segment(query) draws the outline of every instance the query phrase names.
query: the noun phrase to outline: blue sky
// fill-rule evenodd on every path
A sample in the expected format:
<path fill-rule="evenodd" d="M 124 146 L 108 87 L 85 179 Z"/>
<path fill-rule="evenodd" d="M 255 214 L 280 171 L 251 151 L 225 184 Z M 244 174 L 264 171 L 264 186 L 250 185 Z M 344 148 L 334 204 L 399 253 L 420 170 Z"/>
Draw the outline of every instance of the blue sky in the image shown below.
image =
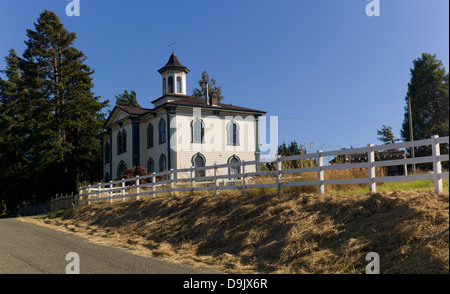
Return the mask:
<path fill-rule="evenodd" d="M 69 17 L 65 13 L 67 0 L 0 0 L 0 70 L 5 68 L 4 58 L 10 48 L 15 48 L 21 56 L 25 48 L 26 29 L 34 29 L 33 24 L 44 9 L 54 11 L 68 30 L 78 34 L 75 46 L 87 56 L 86 63 L 94 69 L 94 93 L 115 103 L 114 96 L 128 89 L 135 89 L 141 107 L 152 108 L 151 101 L 161 96 L 161 80 L 157 70 L 166 63 L 171 53 L 168 44 L 175 40 L 175 51 L 181 63 L 190 69 L 187 80 L 188 95 L 196 87 L 202 71 L 206 69 L 222 88 L 226 103 L 267 111 L 267 115 L 279 117 L 279 143 L 295 140 L 301 144 L 308 144 L 313 151 L 365 146 L 369 143 L 382 144 L 377 139 L 376 131 L 384 124 L 392 127 L 395 135 L 399 136 L 405 105 L 404 101 L 413 60 L 425 53 L 435 53 L 449 71 L 449 0 L 380 0 L 380 16 L 367 17 L 365 11 L 367 0 L 278 0 L 228 0 L 152 1 L 80 0 L 80 16 Z"/>

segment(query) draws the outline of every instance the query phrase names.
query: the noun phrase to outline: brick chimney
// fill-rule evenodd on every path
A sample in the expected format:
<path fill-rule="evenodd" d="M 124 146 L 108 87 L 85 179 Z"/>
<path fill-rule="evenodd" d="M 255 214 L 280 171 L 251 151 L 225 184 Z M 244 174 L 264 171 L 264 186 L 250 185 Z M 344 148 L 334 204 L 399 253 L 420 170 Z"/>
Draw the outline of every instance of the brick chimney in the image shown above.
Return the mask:
<path fill-rule="evenodd" d="M 218 107 L 219 105 L 219 100 L 216 94 L 214 92 L 212 95 L 211 93 L 210 102 L 210 106 L 213 106 Z"/>

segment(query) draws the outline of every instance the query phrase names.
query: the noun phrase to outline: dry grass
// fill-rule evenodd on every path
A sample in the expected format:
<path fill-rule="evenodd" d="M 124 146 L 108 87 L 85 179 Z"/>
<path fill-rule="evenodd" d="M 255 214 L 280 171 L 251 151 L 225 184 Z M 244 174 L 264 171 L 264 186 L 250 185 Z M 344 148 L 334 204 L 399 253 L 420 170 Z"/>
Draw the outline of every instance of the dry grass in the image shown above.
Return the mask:
<path fill-rule="evenodd" d="M 222 194 L 218 197 L 210 196 L 186 196 L 164 197 L 136 201 L 116 202 L 110 205 L 85 205 L 65 213 L 61 217 L 34 221 L 85 236 L 97 242 L 129 248 L 139 254 L 159 257 L 172 261 L 204 266 L 230 273 L 363 273 L 366 265 L 365 255 L 371 251 L 379 253 L 382 273 L 449 273 L 449 192 L 437 196 L 432 191 L 403 191 L 358 195 L 321 195 L 293 192 L 286 192 L 279 196 L 258 195 L 245 197 L 234 194 Z"/>

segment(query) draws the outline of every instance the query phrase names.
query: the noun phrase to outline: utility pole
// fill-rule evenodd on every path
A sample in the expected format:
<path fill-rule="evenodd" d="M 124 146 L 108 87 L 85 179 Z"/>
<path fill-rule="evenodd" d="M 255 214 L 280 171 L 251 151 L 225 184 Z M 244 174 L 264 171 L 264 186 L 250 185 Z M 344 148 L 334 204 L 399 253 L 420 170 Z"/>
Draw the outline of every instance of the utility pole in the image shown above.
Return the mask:
<path fill-rule="evenodd" d="M 413 136 L 412 119 L 411 101 L 411 99 L 412 98 L 408 97 L 408 102 L 409 120 L 410 136 L 410 140 L 411 142 L 414 141 Z M 411 157 L 414 158 L 415 158 L 414 147 L 411 147 Z M 413 163 L 412 168 L 414 174 L 416 171 L 416 167 L 415 163 Z"/>

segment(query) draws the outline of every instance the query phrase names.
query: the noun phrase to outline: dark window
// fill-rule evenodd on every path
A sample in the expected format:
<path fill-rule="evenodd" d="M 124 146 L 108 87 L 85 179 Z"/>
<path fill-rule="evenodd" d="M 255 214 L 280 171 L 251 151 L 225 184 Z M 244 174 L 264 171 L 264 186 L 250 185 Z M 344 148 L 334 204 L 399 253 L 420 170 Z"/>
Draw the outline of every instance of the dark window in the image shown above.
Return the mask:
<path fill-rule="evenodd" d="M 166 156 L 163 154 L 162 153 L 159 159 L 159 172 L 162 172 L 167 171 L 167 165 Z"/>
<path fill-rule="evenodd" d="M 148 173 L 152 173 L 155 172 L 154 166 L 154 162 L 152 158 L 149 158 L 147 165 L 147 169 Z"/>
<path fill-rule="evenodd" d="M 177 77 L 177 93 L 181 93 L 182 91 L 182 82 L 181 77 Z"/>
<path fill-rule="evenodd" d="M 119 179 L 124 175 L 126 170 L 126 166 L 124 162 L 123 161 L 119 164 L 117 172 L 117 176 Z"/>
<path fill-rule="evenodd" d="M 237 146 L 239 145 L 239 128 L 237 124 L 238 123 L 232 122 L 228 124 L 227 129 L 227 143 L 228 145 Z"/>
<path fill-rule="evenodd" d="M 173 76 L 169 76 L 168 79 L 168 93 L 173 93 L 174 91 L 174 80 Z"/>
<path fill-rule="evenodd" d="M 106 173 L 104 178 L 104 182 L 107 183 L 111 181 L 111 177 L 109 173 Z"/>
<path fill-rule="evenodd" d="M 166 93 L 166 80 L 164 77 L 163 82 L 163 95 L 167 94 Z"/>
<path fill-rule="evenodd" d="M 240 159 L 238 157 L 234 156 L 233 156 L 229 158 L 228 163 L 232 164 L 230 168 L 229 169 L 229 174 L 231 175 L 235 175 L 240 173 L 240 166 L 238 164 L 240 163 Z"/>
<path fill-rule="evenodd" d="M 117 151 L 118 149 L 117 153 L 120 154 L 122 153 L 122 133 L 123 132 L 119 131 L 117 137 Z"/>
<path fill-rule="evenodd" d="M 149 124 L 147 128 L 147 148 L 150 148 L 154 146 L 154 133 L 152 124 Z"/>
<path fill-rule="evenodd" d="M 159 123 L 159 143 L 161 144 L 166 142 L 166 127 L 165 122 L 162 118 Z"/>
<path fill-rule="evenodd" d="M 204 125 L 203 121 L 199 120 L 200 119 L 196 119 L 191 123 L 192 135 L 192 142 L 195 143 L 200 143 L 204 142 Z"/>
<path fill-rule="evenodd" d="M 123 153 L 127 151 L 127 142 L 126 144 L 127 138 L 127 134 L 125 130 L 121 131 L 120 130 L 117 136 L 117 138 L 118 154 L 119 154 Z"/>
<path fill-rule="evenodd" d="M 123 154 L 125 152 L 127 152 L 127 133 L 124 129 L 122 132 L 122 150 Z"/>
<path fill-rule="evenodd" d="M 195 168 L 204 167 L 205 165 L 205 160 L 204 156 L 199 153 L 197 153 L 193 158 L 193 164 Z M 205 170 L 198 170 L 200 171 L 195 171 L 195 177 L 205 177 Z"/>

